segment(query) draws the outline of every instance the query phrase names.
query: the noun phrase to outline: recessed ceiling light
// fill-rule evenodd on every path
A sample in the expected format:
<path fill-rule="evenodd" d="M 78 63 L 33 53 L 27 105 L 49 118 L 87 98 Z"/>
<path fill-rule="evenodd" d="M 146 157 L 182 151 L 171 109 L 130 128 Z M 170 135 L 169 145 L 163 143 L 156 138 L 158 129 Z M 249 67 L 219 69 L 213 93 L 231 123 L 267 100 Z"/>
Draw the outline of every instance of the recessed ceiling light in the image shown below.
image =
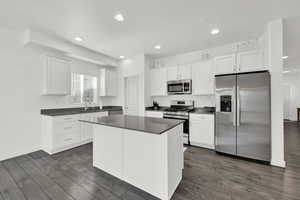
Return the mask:
<path fill-rule="evenodd" d="M 119 13 L 118 15 L 117 13 L 114 17 L 115 20 L 119 22 L 123 22 L 125 19 L 123 15 Z"/>
<path fill-rule="evenodd" d="M 124 56 L 119 56 L 120 59 L 124 59 L 126 57 Z"/>
<path fill-rule="evenodd" d="M 212 31 L 211 29 L 211 34 L 214 35 L 218 34 L 220 31 L 219 29 L 213 29 Z"/>
<path fill-rule="evenodd" d="M 282 59 L 287 59 L 289 57 L 287 56 L 283 56 Z"/>
<path fill-rule="evenodd" d="M 156 49 L 161 49 L 161 46 L 160 45 L 156 45 L 155 48 Z"/>
<path fill-rule="evenodd" d="M 75 40 L 79 42 L 83 41 L 83 39 L 79 37 L 76 37 Z"/>

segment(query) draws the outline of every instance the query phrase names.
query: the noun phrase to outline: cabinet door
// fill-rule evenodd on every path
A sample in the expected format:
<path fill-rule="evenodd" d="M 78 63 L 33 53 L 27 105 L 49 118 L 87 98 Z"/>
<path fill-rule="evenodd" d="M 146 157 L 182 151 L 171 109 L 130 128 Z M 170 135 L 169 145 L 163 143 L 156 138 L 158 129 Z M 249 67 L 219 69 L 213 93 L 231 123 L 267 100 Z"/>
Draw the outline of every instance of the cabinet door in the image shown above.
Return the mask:
<path fill-rule="evenodd" d="M 213 149 L 214 147 L 214 117 L 213 115 L 197 114 L 190 116 L 190 140 L 192 145 L 194 145 Z"/>
<path fill-rule="evenodd" d="M 224 56 L 216 57 L 215 60 L 215 73 L 218 74 L 226 74 L 235 73 L 236 71 L 236 56 L 233 54 Z"/>
<path fill-rule="evenodd" d="M 118 84 L 118 76 L 116 71 L 115 70 L 105 69 L 101 69 L 99 73 L 99 96 L 117 96 Z"/>
<path fill-rule="evenodd" d="M 64 60 L 52 57 L 47 57 L 46 71 L 45 78 L 46 79 L 44 87 L 44 92 L 42 92 L 46 95 L 66 95 L 70 93 L 70 69 L 69 62 Z"/>
<path fill-rule="evenodd" d="M 80 129 L 81 137 L 81 141 L 85 141 L 91 139 L 92 139 L 93 129 L 93 125 L 88 123 L 82 122 L 80 122 Z M 88 114 L 90 113 L 86 114 L 82 114 L 80 118 L 83 120 L 87 120 L 88 121 L 92 120 L 92 114 Z"/>
<path fill-rule="evenodd" d="M 178 68 L 177 66 L 175 67 L 168 67 L 167 70 L 167 79 L 168 81 L 177 80 L 179 79 L 178 74 Z"/>
<path fill-rule="evenodd" d="M 178 78 L 182 80 L 187 79 L 191 79 L 191 65 L 182 65 L 178 67 Z"/>
<path fill-rule="evenodd" d="M 257 71 L 261 70 L 265 70 L 265 68 L 262 63 L 263 61 L 262 53 L 259 51 L 251 51 L 247 52 L 243 52 L 238 54 L 237 57 L 237 64 L 239 72 Z"/>
<path fill-rule="evenodd" d="M 162 96 L 167 95 L 167 69 L 165 68 L 159 68 L 155 69 L 151 69 L 150 74 L 151 79 L 150 90 L 151 96 Z"/>
<path fill-rule="evenodd" d="M 192 65 L 192 85 L 193 95 L 207 95 L 214 94 L 214 78 L 212 61 L 206 61 L 202 62 L 196 63 Z"/>
<path fill-rule="evenodd" d="M 117 76 L 117 72 L 113 70 L 109 70 L 107 71 L 107 75 L 106 86 L 107 96 L 117 96 L 118 80 Z"/>

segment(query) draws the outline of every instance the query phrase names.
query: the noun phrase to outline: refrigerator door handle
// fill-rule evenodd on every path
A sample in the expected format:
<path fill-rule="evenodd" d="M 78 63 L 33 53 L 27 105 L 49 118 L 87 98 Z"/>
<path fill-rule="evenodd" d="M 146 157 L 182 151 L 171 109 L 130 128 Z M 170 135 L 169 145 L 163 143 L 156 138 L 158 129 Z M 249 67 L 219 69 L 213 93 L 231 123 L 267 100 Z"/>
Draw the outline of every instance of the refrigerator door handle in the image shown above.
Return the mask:
<path fill-rule="evenodd" d="M 232 102 L 232 109 L 233 113 L 232 111 L 233 115 L 233 126 L 236 126 L 236 88 L 234 85 L 233 87 L 232 91 L 233 89 Z"/>
<path fill-rule="evenodd" d="M 236 111 L 237 119 L 237 121 L 236 119 L 237 123 L 237 126 L 240 126 L 241 109 L 241 105 L 240 94 L 240 89 L 238 85 L 237 87 L 237 96 L 236 94 L 237 102 L 237 107 L 236 105 L 237 109 L 237 113 Z"/>

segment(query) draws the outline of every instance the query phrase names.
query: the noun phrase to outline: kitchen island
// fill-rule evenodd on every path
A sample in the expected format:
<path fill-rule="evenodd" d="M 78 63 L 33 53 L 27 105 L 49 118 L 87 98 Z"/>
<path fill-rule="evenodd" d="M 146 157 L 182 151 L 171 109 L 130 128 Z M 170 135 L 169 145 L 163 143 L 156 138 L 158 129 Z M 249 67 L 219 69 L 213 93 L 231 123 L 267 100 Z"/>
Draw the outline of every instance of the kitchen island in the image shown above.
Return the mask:
<path fill-rule="evenodd" d="M 92 121 L 82 121 L 93 124 L 93 163 L 94 167 L 98 168 L 153 195 L 154 196 L 164 200 L 170 200 L 180 182 L 182 178 L 183 162 L 183 144 L 182 140 L 183 128 L 183 121 L 179 120 L 161 119 L 156 118 L 122 115 L 116 115 L 112 116 L 102 117 Z"/>

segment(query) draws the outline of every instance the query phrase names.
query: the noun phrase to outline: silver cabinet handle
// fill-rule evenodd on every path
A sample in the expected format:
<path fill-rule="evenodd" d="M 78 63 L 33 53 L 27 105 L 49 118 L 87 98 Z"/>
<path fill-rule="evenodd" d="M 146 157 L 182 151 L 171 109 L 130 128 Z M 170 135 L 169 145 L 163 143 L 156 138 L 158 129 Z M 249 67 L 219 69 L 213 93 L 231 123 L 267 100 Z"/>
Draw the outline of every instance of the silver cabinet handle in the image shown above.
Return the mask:
<path fill-rule="evenodd" d="M 71 138 L 66 138 L 68 139 L 64 139 L 64 141 L 71 141 L 73 139 Z"/>

